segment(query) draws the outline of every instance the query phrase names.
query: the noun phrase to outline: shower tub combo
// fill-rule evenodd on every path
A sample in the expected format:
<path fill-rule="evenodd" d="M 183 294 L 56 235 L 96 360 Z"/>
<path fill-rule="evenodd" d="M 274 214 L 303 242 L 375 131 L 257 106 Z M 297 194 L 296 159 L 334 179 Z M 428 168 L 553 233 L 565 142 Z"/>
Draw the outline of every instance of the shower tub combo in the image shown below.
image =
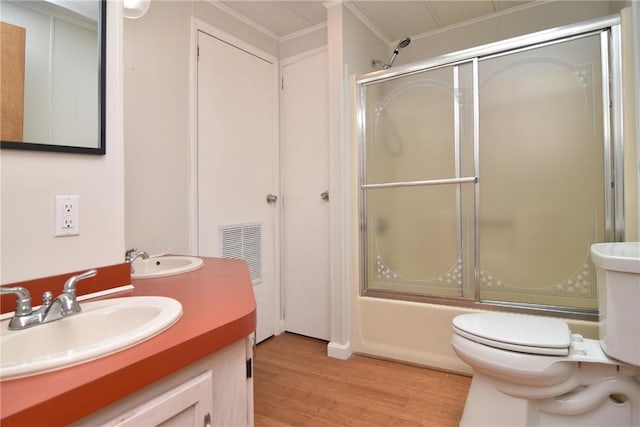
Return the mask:
<path fill-rule="evenodd" d="M 360 173 L 360 213 L 361 295 L 367 296 L 451 304 L 459 306 L 545 313 L 594 320 L 597 306 L 593 267 L 589 258 L 590 244 L 624 239 L 621 118 L 620 27 L 617 16 L 511 39 L 392 69 L 384 69 L 357 78 Z"/>

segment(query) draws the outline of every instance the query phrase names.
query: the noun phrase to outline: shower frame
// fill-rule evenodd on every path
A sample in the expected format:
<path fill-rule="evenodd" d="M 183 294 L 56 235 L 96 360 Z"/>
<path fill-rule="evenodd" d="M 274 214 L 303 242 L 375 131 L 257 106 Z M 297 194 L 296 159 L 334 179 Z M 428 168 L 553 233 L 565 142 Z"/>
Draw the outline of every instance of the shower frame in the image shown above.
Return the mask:
<path fill-rule="evenodd" d="M 360 296 L 415 301 L 464 307 L 522 312 L 597 321 L 597 309 L 588 309 L 564 306 L 487 300 L 481 298 L 480 292 L 479 209 L 479 83 L 479 62 L 486 59 L 563 42 L 600 33 L 600 44 L 602 61 L 604 169 L 605 241 L 624 241 L 624 212 L 622 114 L 621 43 L 620 19 L 619 14 L 538 32 L 459 51 L 426 60 L 358 76 L 356 80 L 357 112 L 356 117 L 359 142 L 359 243 L 360 265 Z M 456 163 L 456 178 L 366 184 L 366 86 L 387 80 L 464 63 L 472 63 L 473 85 L 473 144 L 475 176 L 460 177 L 458 162 Z M 457 184 L 457 199 L 459 204 L 460 184 L 473 183 L 475 195 L 474 200 L 475 221 L 473 243 L 475 247 L 472 290 L 474 298 L 463 297 L 461 290 L 458 297 L 436 296 L 368 288 L 368 255 L 366 203 L 367 190 L 385 188 L 415 187 L 433 185 Z M 455 149 L 458 153 L 459 126 L 456 108 Z"/>

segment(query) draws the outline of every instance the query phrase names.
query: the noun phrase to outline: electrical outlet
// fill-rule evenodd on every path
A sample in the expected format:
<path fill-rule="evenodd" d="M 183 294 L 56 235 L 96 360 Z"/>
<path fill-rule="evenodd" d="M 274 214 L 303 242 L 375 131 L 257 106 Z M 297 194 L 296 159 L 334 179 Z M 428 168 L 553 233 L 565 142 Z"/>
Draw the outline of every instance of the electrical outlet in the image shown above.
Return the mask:
<path fill-rule="evenodd" d="M 73 196 L 56 196 L 55 219 L 55 236 L 62 236 L 79 235 L 79 196 L 75 195 Z"/>

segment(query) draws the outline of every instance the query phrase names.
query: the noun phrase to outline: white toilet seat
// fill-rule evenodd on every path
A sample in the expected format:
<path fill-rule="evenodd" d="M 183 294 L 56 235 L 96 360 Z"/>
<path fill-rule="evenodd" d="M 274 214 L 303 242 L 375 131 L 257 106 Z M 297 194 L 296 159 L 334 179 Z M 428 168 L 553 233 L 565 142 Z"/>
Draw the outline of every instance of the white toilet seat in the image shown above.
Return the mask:
<path fill-rule="evenodd" d="M 522 353 L 541 355 L 568 356 L 571 343 L 571 332 L 566 322 L 556 319 L 509 313 L 474 313 L 457 316 L 453 321 L 453 328 L 455 333 L 463 337 L 481 344 L 501 349 Z"/>
<path fill-rule="evenodd" d="M 512 383 L 525 389 L 543 387 L 552 395 L 556 395 L 556 387 L 567 388 L 565 392 L 577 387 L 568 380 L 572 375 L 580 362 L 610 365 L 621 364 L 609 358 L 603 351 L 598 341 L 577 336 L 572 343 L 572 336 L 567 324 L 560 320 L 520 314 L 486 312 L 460 315 L 453 319 L 452 346 L 457 355 L 477 372 L 483 372 L 491 377 Z"/>

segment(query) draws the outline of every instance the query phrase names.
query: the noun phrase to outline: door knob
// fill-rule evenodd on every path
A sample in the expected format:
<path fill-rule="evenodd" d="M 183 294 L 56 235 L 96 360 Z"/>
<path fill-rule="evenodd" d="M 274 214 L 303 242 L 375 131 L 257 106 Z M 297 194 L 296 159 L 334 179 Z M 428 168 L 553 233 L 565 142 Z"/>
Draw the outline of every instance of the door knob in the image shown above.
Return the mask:
<path fill-rule="evenodd" d="M 270 204 L 274 204 L 277 202 L 278 198 L 278 196 L 273 194 L 268 194 L 266 198 L 267 203 Z"/>
<path fill-rule="evenodd" d="M 325 191 L 320 194 L 321 199 L 325 201 L 329 201 L 329 192 L 327 191 Z"/>

